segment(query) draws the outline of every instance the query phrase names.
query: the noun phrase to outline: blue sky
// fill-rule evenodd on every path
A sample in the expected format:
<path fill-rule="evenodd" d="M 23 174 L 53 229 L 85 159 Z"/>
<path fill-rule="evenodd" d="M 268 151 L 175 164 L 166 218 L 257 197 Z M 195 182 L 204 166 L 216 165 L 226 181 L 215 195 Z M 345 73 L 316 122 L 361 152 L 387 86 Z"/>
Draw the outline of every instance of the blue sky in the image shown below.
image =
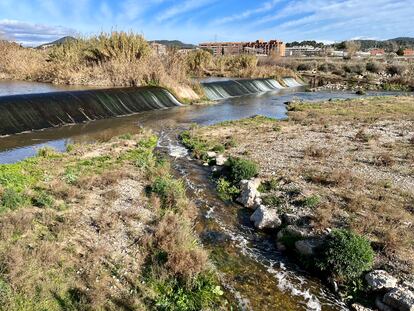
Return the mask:
<path fill-rule="evenodd" d="M 231 41 L 265 39 L 280 39 L 286 42 L 311 39 L 328 42 L 359 38 L 387 39 L 399 36 L 414 36 L 414 0 L 237 0 L 82 0 L 0 0 L 0 36 L 29 45 L 35 45 L 53 40 L 62 36 L 79 34 L 88 35 L 102 31 L 119 30 L 132 30 L 142 33 L 148 39 L 176 39 L 191 43 L 199 43 L 205 41 Z"/>

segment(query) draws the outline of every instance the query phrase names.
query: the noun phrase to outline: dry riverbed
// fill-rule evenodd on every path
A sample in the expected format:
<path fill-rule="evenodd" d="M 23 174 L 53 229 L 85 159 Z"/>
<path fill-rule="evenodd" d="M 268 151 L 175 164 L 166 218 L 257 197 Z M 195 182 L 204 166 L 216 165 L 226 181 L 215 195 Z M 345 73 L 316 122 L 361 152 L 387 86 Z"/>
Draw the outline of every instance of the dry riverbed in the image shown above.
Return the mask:
<path fill-rule="evenodd" d="M 276 208 L 279 216 L 290 215 L 291 219 L 300 219 L 301 229 L 308 236 L 325 235 L 335 228 L 346 229 L 366 238 L 376 253 L 373 268 L 385 270 L 409 284 L 413 282 L 414 262 L 414 97 L 380 97 L 330 101 L 315 103 L 289 103 L 289 120 L 280 121 L 258 116 L 243 120 L 226 122 L 208 127 L 192 127 L 188 132 L 195 155 L 203 158 L 202 149 L 219 151 L 226 157 L 243 158 L 257 163 L 260 168 L 259 178 L 263 181 L 261 199 L 266 205 Z"/>

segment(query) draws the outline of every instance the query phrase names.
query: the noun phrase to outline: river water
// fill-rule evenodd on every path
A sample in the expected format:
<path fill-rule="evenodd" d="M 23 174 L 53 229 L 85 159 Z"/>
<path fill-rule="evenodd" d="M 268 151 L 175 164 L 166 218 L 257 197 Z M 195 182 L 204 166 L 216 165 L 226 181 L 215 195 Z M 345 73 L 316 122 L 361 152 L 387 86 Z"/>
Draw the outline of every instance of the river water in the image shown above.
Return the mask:
<path fill-rule="evenodd" d="M 141 127 L 151 128 L 160 135 L 159 150 L 170 156 L 176 175 L 184 179 L 187 185 L 189 194 L 199 208 L 199 216 L 196 228 L 205 246 L 210 250 L 224 285 L 234 298 L 240 309 L 245 310 L 347 310 L 345 306 L 317 279 L 309 275 L 290 262 L 284 255 L 276 250 L 273 237 L 267 234 L 257 232 L 250 223 L 248 211 L 235 204 L 223 203 L 217 196 L 210 178 L 209 169 L 200 165 L 189 157 L 186 150 L 180 144 L 177 138 L 180 131 L 187 128 L 193 123 L 208 125 L 228 120 L 239 119 L 259 114 L 280 119 L 286 118 L 286 109 L 285 102 L 295 100 L 304 100 L 308 101 L 335 98 L 352 98 L 357 96 L 346 92 L 328 92 L 308 93 L 299 88 L 226 99 L 213 105 L 175 107 L 170 109 L 145 112 L 140 114 L 33 132 L 0 137 L 0 163 L 12 163 L 33 155 L 39 147 L 46 145 L 51 146 L 59 150 L 65 150 L 67 144 L 104 141 L 121 134 L 138 132 Z M 0 95 L 30 91 L 37 92 L 56 90 L 53 86 L 32 84 L 19 85 L 15 83 L 12 91 L 9 84 L 0 83 Z"/>

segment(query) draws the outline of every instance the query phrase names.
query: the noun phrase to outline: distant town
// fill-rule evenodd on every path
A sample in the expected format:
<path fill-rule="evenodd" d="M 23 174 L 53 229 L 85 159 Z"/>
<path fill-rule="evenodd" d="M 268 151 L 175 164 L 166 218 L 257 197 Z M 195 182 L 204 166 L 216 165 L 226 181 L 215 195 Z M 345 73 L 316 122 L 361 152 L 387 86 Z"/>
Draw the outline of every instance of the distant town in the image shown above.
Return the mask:
<path fill-rule="evenodd" d="M 286 43 L 276 39 L 267 41 L 261 39 L 249 42 L 205 42 L 201 43 L 197 46 L 193 45 L 184 44 L 179 41 L 152 41 L 151 45 L 158 55 L 166 54 L 168 50 L 171 46 L 175 46 L 180 53 L 187 53 L 192 50 L 197 49 L 202 49 L 210 51 L 214 56 L 235 55 L 247 54 L 259 56 L 292 57 L 347 57 L 350 52 L 352 56 L 361 57 L 368 57 L 373 56 L 378 57 L 395 54 L 395 56 L 414 57 L 414 50 L 412 46 L 414 42 L 411 38 L 397 38 L 384 41 L 364 40 L 350 41 L 327 45 L 313 41 L 309 41 Z M 351 48 L 347 45 L 352 44 Z"/>

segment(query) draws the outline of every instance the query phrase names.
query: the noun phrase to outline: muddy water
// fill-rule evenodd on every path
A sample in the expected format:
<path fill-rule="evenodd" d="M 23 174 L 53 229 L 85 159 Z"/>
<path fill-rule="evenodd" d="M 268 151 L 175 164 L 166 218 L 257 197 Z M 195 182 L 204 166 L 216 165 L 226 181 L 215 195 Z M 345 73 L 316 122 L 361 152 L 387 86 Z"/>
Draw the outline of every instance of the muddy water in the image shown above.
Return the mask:
<path fill-rule="evenodd" d="M 207 125 L 227 120 L 238 119 L 258 114 L 282 119 L 286 117 L 286 109 L 283 103 L 294 99 L 315 100 L 331 98 L 348 98 L 356 96 L 349 93 L 308 93 L 297 91 L 270 93 L 234 98 L 209 106 L 197 106 L 179 107 L 161 111 L 152 111 L 133 116 L 110 119 L 30 133 L 26 133 L 0 138 L 0 163 L 12 163 L 34 154 L 39 146 L 47 145 L 63 151 L 68 143 L 103 141 L 120 134 L 137 132 L 141 126 L 151 128 L 160 134 L 159 149 L 171 157 L 176 174 L 185 180 L 192 198 L 199 208 L 200 214 L 196 227 L 204 244 L 210 250 L 226 289 L 231 293 L 240 309 L 247 310 L 346 310 L 345 306 L 324 286 L 316 279 L 294 265 L 281 253 L 275 249 L 273 236 L 256 232 L 249 222 L 249 212 L 237 205 L 224 203 L 218 199 L 211 180 L 209 169 L 200 165 L 189 157 L 185 149 L 179 143 L 177 137 L 179 132 L 193 123 Z"/>

